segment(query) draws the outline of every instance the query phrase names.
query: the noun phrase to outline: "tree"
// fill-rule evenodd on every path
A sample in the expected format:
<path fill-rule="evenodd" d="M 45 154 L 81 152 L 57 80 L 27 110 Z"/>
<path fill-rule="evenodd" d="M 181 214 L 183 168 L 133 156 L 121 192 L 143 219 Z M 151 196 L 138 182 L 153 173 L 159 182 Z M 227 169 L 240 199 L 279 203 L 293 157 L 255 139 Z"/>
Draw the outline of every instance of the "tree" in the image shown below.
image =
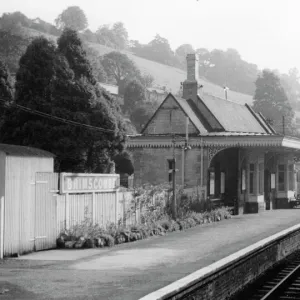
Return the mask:
<path fill-rule="evenodd" d="M 63 29 L 68 28 L 78 31 L 84 30 L 88 25 L 88 22 L 86 16 L 84 12 L 80 7 L 76 6 L 70 6 L 61 13 L 55 20 L 56 25 L 59 29 Z"/>
<path fill-rule="evenodd" d="M 195 53 L 195 51 L 192 45 L 190 44 L 183 44 L 179 46 L 175 51 L 175 52 L 178 56 L 186 58 L 187 54 Z"/>
<path fill-rule="evenodd" d="M 142 132 L 141 131 L 144 127 L 148 121 L 153 115 L 157 108 L 159 104 L 157 103 L 151 103 L 147 102 L 145 103 L 141 103 L 136 106 L 133 110 L 130 115 L 130 118 L 132 122 L 136 128 L 138 132 Z"/>
<path fill-rule="evenodd" d="M 226 86 L 233 90 L 247 94 L 254 95 L 255 87 L 254 83 L 256 79 L 258 74 L 258 70 L 256 65 L 248 63 L 242 60 L 240 54 L 234 49 L 228 49 L 224 51 L 217 49 L 215 49 L 210 52 L 206 48 L 201 48 L 196 50 L 199 56 L 199 60 L 200 64 L 199 70 L 200 76 L 204 76 L 209 80 L 221 86 Z"/>
<path fill-rule="evenodd" d="M 297 110 L 299 110 L 300 106 L 300 84 L 299 79 L 300 79 L 298 70 L 295 68 L 293 68 L 289 70 L 288 74 L 279 74 L 281 82 L 282 85 L 286 93 L 290 103 L 292 107 L 296 109 Z"/>
<path fill-rule="evenodd" d="M 10 73 L 6 65 L 3 61 L 0 60 L 0 98 L 4 99 L 8 101 L 12 101 L 13 99 L 13 86 L 12 79 L 10 75 Z"/>
<path fill-rule="evenodd" d="M 112 27 L 106 24 L 99 27 L 96 33 L 96 37 L 98 41 L 98 43 L 102 44 L 106 46 L 121 50 L 127 48 L 129 43 L 128 40 L 128 33 L 122 22 L 116 22 L 118 23 L 114 23 Z"/>
<path fill-rule="evenodd" d="M 3 123 L 3 119 L 5 111 L 4 106 L 5 105 L 10 103 L 13 99 L 14 94 L 13 89 L 13 85 L 11 77 L 8 69 L 5 63 L 0 60 L 0 61 L 0 130 Z M 3 100 L 7 103 L 1 102 L 1 101 L 2 100 Z"/>
<path fill-rule="evenodd" d="M 109 27 L 109 25 L 101 25 L 96 32 L 96 36 L 98 43 L 99 43 L 108 47 L 116 48 L 115 47 L 114 37 L 113 33 Z"/>
<path fill-rule="evenodd" d="M 181 63 L 183 68 L 186 68 L 186 60 L 187 54 L 195 53 L 195 51 L 192 45 L 188 44 L 181 44 L 175 51 L 175 53 L 178 57 Z"/>
<path fill-rule="evenodd" d="M 124 110 L 130 112 L 140 103 L 144 102 L 146 97 L 145 93 L 145 89 L 141 83 L 137 80 L 134 79 L 128 83 L 125 89 L 124 96 Z"/>
<path fill-rule="evenodd" d="M 16 73 L 18 69 L 19 65 L 19 60 L 26 50 L 27 46 L 31 43 L 31 39 L 27 38 L 26 37 L 14 34 L 10 31 L 0 30 L 0 60 L 1 60 L 6 63 L 7 66 L 11 73 Z"/>
<path fill-rule="evenodd" d="M 149 88 L 153 86 L 154 81 L 154 77 L 150 74 L 146 73 L 147 74 L 143 74 L 141 79 L 141 83 L 143 84 L 145 88 Z"/>
<path fill-rule="evenodd" d="M 272 72 L 265 69 L 258 77 L 255 83 L 256 89 L 254 98 L 253 109 L 257 112 L 261 112 L 267 119 L 271 119 L 277 131 L 282 132 L 282 117 L 285 116 L 286 129 L 286 133 L 291 134 L 293 133 L 293 128 L 292 124 L 294 115 L 294 113 L 290 105 L 286 94 L 280 82 L 280 78 Z"/>
<path fill-rule="evenodd" d="M 114 51 L 104 55 L 101 61 L 102 64 L 106 73 L 111 80 L 118 85 L 122 94 L 122 88 L 124 91 L 125 82 L 131 79 L 136 78 L 140 79 L 141 77 L 140 72 L 135 65 L 126 55 L 119 52 Z"/>
<path fill-rule="evenodd" d="M 17 32 L 19 32 L 21 26 L 28 27 L 29 27 L 31 22 L 25 15 L 20 12 L 15 12 L 13 13 L 4 13 L 1 18 L 0 21 L 0 26 L 2 29 L 2 30 Z"/>
<path fill-rule="evenodd" d="M 123 49 L 127 48 L 128 44 L 128 33 L 122 22 L 118 22 L 114 24 L 111 31 L 112 31 L 114 39 L 114 43 L 117 47 L 119 49 Z"/>
<path fill-rule="evenodd" d="M 67 27 L 57 41 L 58 45 L 58 49 L 67 59 L 71 69 L 74 71 L 75 77 L 77 79 L 81 78 L 82 76 L 87 78 L 94 85 L 96 81 L 93 75 L 93 71 L 90 63 L 87 57 L 81 41 L 76 31 L 68 28 Z"/>
<path fill-rule="evenodd" d="M 101 60 L 99 56 L 98 57 L 98 52 L 93 49 L 86 44 L 83 44 L 84 52 L 85 50 L 88 59 L 90 63 L 93 67 L 93 74 L 95 78 L 98 82 L 107 82 L 107 75 L 102 64 L 101 65 Z"/>
<path fill-rule="evenodd" d="M 96 43 L 97 43 L 97 39 L 96 34 L 91 31 L 90 29 L 86 29 L 81 35 L 82 39 L 87 42 Z"/>
<path fill-rule="evenodd" d="M 83 126 L 75 126 L 70 123 L 66 124 L 58 121 L 11 108 L 6 115 L 5 121 L 0 133 L 0 138 L 2 142 L 32 146 L 50 151 L 56 155 L 55 164 L 55 171 L 84 172 L 107 172 L 112 158 L 119 152 L 123 150 L 126 132 L 120 109 L 113 98 L 108 95 L 105 91 L 98 88 L 91 67 L 78 37 L 74 31 L 66 30 L 59 40 L 59 44 L 57 48 L 53 43 L 43 38 L 35 39 L 29 46 L 20 61 L 20 68 L 17 74 L 16 91 L 16 103 L 54 116 L 79 123 L 102 128 L 102 130 L 90 129 Z"/>
<path fill-rule="evenodd" d="M 131 175 L 134 173 L 134 169 L 133 164 L 132 157 L 128 151 L 123 151 L 115 156 L 113 160 L 114 160 L 116 167 L 116 173 L 121 174 L 126 174 Z"/>

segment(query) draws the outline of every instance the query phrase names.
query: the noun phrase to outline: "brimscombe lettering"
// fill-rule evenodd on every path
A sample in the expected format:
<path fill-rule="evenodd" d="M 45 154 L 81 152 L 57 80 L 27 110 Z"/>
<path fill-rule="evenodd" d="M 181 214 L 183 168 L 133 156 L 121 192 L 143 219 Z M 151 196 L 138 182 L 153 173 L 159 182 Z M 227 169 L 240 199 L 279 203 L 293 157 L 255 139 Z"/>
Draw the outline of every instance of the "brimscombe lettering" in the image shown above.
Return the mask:
<path fill-rule="evenodd" d="M 110 180 L 109 182 L 107 179 L 98 178 L 94 178 L 88 177 L 90 178 L 84 178 L 78 177 L 76 178 L 66 178 L 66 190 L 74 190 L 78 191 L 83 190 L 97 190 L 107 188 L 109 187 Z"/>

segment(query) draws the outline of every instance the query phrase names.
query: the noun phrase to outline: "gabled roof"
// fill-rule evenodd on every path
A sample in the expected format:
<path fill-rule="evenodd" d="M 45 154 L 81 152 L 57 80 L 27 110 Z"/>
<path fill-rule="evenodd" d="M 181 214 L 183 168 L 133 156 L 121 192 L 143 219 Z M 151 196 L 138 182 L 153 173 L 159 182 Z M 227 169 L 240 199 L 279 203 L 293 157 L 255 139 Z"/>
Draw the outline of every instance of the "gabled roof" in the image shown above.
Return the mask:
<path fill-rule="evenodd" d="M 6 155 L 17 156 L 37 157 L 47 157 L 52 158 L 56 156 L 50 152 L 35 148 L 22 146 L 6 144 L 0 144 L 0 152 L 4 152 Z"/>
<path fill-rule="evenodd" d="M 182 98 L 173 96 L 172 94 L 169 95 L 172 95 L 175 100 L 179 105 L 185 113 L 189 118 L 192 123 L 193 123 L 197 130 L 201 133 L 207 132 L 207 130 L 204 125 L 201 121 L 201 119 L 195 112 L 192 108 L 188 101 Z"/>
<path fill-rule="evenodd" d="M 170 92 L 141 132 L 143 133 L 167 99 L 171 97 L 174 99 L 185 114 L 190 120 L 198 131 L 201 136 L 211 132 L 231 132 L 236 134 L 238 132 L 244 133 L 267 134 L 276 134 L 275 130 L 270 126 L 262 115 L 254 112 L 248 104 L 243 105 L 235 102 L 217 97 L 207 94 L 202 95 L 201 97 L 198 95 L 196 104 L 191 98 L 187 100 L 173 95 Z"/>
<path fill-rule="evenodd" d="M 172 97 L 185 114 L 189 118 L 191 122 L 199 132 L 200 133 L 207 132 L 206 128 L 204 126 L 201 122 L 188 103 L 185 99 L 179 97 L 175 97 L 173 94 L 169 93 L 150 119 L 144 127 L 141 132 L 141 133 L 145 133 L 144 132 L 148 126 L 157 114 L 157 113 L 164 104 L 169 98 L 170 97 Z"/>

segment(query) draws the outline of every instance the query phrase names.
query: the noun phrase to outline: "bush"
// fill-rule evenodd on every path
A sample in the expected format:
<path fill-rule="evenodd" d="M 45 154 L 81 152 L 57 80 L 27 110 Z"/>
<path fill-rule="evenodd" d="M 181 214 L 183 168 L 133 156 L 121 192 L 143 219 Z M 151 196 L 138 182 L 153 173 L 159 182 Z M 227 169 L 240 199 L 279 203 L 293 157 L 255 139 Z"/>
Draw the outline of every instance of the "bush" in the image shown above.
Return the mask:
<path fill-rule="evenodd" d="M 132 213 L 135 208 L 141 205 L 145 208 L 141 213 L 141 223 L 136 225 L 124 226 L 122 221 L 117 224 L 109 223 L 105 229 L 97 224 L 93 224 L 92 220 L 88 216 L 87 209 L 85 212 L 85 219 L 80 223 L 73 226 L 68 230 L 61 233 L 57 239 L 57 248 L 80 248 L 85 247 L 89 248 L 106 246 L 111 247 L 115 245 L 140 240 L 156 235 L 164 235 L 168 232 L 183 230 L 199 225 L 231 218 L 231 210 L 227 207 L 222 207 L 207 211 L 198 212 L 191 209 L 200 203 L 202 205 L 205 201 L 199 202 L 198 198 L 187 196 L 181 188 L 176 190 L 178 202 L 178 220 L 172 220 L 170 216 L 170 202 L 166 198 L 173 196 L 166 193 L 165 186 L 155 186 L 157 187 L 147 186 L 142 189 L 134 189 L 134 201 L 132 201 L 131 206 L 128 213 Z"/>
<path fill-rule="evenodd" d="M 158 224 L 166 231 L 170 231 L 171 225 L 171 221 L 167 219 L 162 219 L 164 220 L 158 221 Z"/>
<path fill-rule="evenodd" d="M 196 222 L 195 221 L 192 217 L 188 217 L 186 220 L 186 222 L 189 227 L 193 227 L 196 226 Z"/>
<path fill-rule="evenodd" d="M 106 246 L 110 247 L 114 246 L 115 242 L 114 238 L 110 235 L 108 234 L 103 234 L 99 237 L 103 239 L 104 239 L 104 244 L 105 242 L 104 246 Z"/>

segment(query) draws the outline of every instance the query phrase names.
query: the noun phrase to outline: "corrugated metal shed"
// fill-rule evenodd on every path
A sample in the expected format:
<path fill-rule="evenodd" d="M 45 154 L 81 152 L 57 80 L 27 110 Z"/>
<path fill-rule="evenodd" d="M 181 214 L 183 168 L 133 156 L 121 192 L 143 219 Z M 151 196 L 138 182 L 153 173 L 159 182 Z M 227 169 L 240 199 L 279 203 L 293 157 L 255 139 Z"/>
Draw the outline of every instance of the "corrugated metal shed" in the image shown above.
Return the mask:
<path fill-rule="evenodd" d="M 15 145 L 4 144 L 0 144 L 0 151 L 4 152 L 6 155 L 15 156 L 37 157 L 55 157 L 55 155 L 49 152 L 39 149 L 30 147 Z"/>
<path fill-rule="evenodd" d="M 3 255 L 8 256 L 14 253 L 22 253 L 29 252 L 34 250 L 35 232 L 35 227 L 40 225 L 35 222 L 36 207 L 39 207 L 39 200 L 36 199 L 36 172 L 53 172 L 53 163 L 54 155 L 46 151 L 34 148 L 14 145 L 0 144 L 0 199 L 4 198 L 3 242 Z"/>

